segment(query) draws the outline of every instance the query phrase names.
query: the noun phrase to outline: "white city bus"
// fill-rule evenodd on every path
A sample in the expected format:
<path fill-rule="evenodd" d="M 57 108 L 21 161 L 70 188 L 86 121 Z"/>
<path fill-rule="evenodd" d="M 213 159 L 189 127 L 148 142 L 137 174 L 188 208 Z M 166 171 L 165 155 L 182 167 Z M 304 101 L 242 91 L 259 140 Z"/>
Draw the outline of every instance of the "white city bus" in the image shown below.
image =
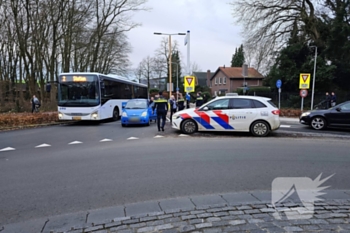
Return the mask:
<path fill-rule="evenodd" d="M 134 98 L 148 98 L 147 85 L 134 82 L 128 80 L 114 75 L 105 75 L 97 73 L 63 73 L 59 75 L 58 84 L 58 114 L 59 120 L 101 120 L 111 118 L 118 120 L 122 111 L 122 103 Z"/>

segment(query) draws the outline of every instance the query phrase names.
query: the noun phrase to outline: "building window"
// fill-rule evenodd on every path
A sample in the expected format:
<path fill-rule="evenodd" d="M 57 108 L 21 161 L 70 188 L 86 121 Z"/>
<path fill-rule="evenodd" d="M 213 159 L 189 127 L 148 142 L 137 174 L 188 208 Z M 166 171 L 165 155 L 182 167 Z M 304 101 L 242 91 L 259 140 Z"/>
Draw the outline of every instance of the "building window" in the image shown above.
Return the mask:
<path fill-rule="evenodd" d="M 217 78 L 215 78 L 215 84 L 217 84 Z"/>
<path fill-rule="evenodd" d="M 221 77 L 219 77 L 219 84 L 221 84 Z"/>
<path fill-rule="evenodd" d="M 226 77 L 224 77 L 223 80 L 223 84 L 226 84 Z"/>

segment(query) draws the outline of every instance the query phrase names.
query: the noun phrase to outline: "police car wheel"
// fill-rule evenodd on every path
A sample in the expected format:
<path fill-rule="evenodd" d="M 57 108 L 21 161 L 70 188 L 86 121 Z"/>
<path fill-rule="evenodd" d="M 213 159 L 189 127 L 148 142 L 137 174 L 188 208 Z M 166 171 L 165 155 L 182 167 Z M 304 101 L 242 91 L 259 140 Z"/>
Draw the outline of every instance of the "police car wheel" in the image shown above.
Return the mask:
<path fill-rule="evenodd" d="M 122 124 L 121 123 L 122 127 L 126 127 L 126 124 Z"/>
<path fill-rule="evenodd" d="M 257 121 L 252 124 L 250 129 L 251 133 L 255 136 L 263 137 L 268 135 L 270 131 L 269 124 L 263 121 Z"/>
<path fill-rule="evenodd" d="M 181 131 L 186 134 L 192 134 L 196 132 L 197 130 L 197 124 L 192 120 L 190 119 L 188 119 L 184 121 L 181 125 Z"/>

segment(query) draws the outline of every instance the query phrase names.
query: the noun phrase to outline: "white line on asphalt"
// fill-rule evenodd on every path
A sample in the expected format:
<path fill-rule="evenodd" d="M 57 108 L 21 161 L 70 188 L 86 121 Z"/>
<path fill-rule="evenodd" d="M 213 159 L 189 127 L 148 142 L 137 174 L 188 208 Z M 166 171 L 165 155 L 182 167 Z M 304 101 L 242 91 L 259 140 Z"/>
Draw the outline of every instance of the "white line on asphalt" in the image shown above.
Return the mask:
<path fill-rule="evenodd" d="M 161 138 L 165 136 L 157 135 L 153 138 Z"/>
<path fill-rule="evenodd" d="M 280 125 L 280 128 L 290 128 L 292 126 L 290 125 Z"/>
<path fill-rule="evenodd" d="M 181 136 L 187 136 L 189 135 L 183 134 L 178 135 Z"/>
<path fill-rule="evenodd" d="M 110 139 L 102 139 L 104 140 L 100 140 L 100 142 L 108 142 L 113 140 Z"/>
<path fill-rule="evenodd" d="M 0 152 L 7 151 L 15 150 L 16 149 L 11 147 L 7 147 L 2 149 L 1 148 Z"/>
<path fill-rule="evenodd" d="M 49 147 L 52 145 L 46 144 L 45 143 L 43 144 L 39 145 L 34 148 Z"/>
<path fill-rule="evenodd" d="M 170 118 L 166 117 L 166 122 L 170 122 Z"/>
<path fill-rule="evenodd" d="M 140 138 L 134 137 L 130 137 L 126 140 L 133 140 L 138 139 Z"/>
<path fill-rule="evenodd" d="M 69 145 L 76 144 L 81 144 L 83 142 L 77 141 L 72 141 L 74 142 L 69 143 Z"/>

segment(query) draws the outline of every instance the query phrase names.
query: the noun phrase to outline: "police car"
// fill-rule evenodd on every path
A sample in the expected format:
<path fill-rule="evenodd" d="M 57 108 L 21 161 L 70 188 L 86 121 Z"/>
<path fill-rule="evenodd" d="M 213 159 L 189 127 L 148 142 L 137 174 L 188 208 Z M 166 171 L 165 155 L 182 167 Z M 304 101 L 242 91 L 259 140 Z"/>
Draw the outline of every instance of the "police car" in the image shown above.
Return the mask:
<path fill-rule="evenodd" d="M 205 104 L 198 108 L 193 108 L 180 111 L 173 115 L 172 123 L 172 127 L 181 131 L 186 134 L 191 134 L 197 131 L 223 131 L 246 132 L 250 132 L 255 136 L 265 137 L 272 131 L 277 130 L 280 126 L 280 121 L 279 117 L 280 111 L 273 103 L 270 98 L 251 96 L 224 96 L 222 97 L 218 97 Z"/>

